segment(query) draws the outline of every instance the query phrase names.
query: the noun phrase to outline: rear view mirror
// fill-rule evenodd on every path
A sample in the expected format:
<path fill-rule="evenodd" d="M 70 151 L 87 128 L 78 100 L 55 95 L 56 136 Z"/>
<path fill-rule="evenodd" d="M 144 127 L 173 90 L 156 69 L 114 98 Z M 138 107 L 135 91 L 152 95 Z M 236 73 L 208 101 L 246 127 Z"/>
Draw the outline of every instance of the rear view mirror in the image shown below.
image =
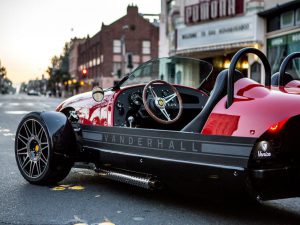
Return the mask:
<path fill-rule="evenodd" d="M 103 100 L 104 96 L 104 90 L 100 87 L 96 87 L 94 88 L 93 88 L 92 92 L 92 96 L 95 101 L 97 102 L 101 102 Z"/>

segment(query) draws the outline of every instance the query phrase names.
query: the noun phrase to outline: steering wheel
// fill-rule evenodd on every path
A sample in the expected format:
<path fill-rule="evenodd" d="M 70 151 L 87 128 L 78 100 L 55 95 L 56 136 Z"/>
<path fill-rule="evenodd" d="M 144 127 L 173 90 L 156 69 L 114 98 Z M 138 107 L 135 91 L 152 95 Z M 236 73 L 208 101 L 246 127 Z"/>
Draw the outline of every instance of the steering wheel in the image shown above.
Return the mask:
<path fill-rule="evenodd" d="M 142 97 L 144 106 L 149 115 L 156 121 L 163 124 L 171 124 L 177 121 L 180 117 L 182 115 L 183 107 L 182 99 L 179 93 L 176 88 L 172 85 L 165 81 L 159 80 L 153 80 L 148 83 L 144 88 Z M 153 88 L 153 84 L 164 84 L 169 86 L 173 92 L 173 93 L 163 97 L 159 97 Z M 166 107 L 169 102 L 175 98 L 177 98 L 179 110 L 175 118 L 171 119 L 171 117 L 167 111 Z M 166 119 L 163 119 L 159 118 L 156 114 L 156 110 L 159 110 L 164 117 Z M 153 99 L 148 99 L 148 93 L 152 95 Z"/>

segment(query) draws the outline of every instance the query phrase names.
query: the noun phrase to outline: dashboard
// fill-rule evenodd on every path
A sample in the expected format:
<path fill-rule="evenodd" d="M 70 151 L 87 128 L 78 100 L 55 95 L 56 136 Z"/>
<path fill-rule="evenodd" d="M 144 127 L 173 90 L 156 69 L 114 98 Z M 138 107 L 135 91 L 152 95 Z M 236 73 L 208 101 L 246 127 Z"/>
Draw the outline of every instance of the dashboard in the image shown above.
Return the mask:
<path fill-rule="evenodd" d="M 166 129 L 179 130 L 185 126 L 189 122 L 202 110 L 208 98 L 207 95 L 198 90 L 182 86 L 173 85 L 177 89 L 181 96 L 183 104 L 183 113 L 180 119 L 175 123 L 170 125 L 166 125 L 160 124 L 155 121 L 149 116 L 144 107 L 142 96 L 144 85 L 129 87 L 123 89 L 119 94 L 115 102 L 114 109 L 114 126 L 134 127 L 153 128 Z M 169 85 L 158 84 L 152 86 L 156 94 L 161 97 L 165 97 L 173 93 Z M 176 98 L 167 103 L 166 107 L 171 114 L 178 109 L 178 103 Z"/>

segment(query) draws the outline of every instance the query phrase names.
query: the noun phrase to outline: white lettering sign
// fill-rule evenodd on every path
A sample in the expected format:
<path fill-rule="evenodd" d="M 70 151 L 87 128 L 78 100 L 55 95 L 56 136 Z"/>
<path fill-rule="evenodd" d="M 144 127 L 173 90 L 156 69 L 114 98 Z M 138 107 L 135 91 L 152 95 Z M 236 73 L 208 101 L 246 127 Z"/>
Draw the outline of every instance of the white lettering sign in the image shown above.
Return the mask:
<path fill-rule="evenodd" d="M 199 3 L 194 5 L 190 5 L 185 7 L 185 21 L 187 24 L 196 23 L 207 20 L 211 19 L 215 19 L 223 17 L 232 16 L 237 15 L 235 14 L 243 13 L 243 0 L 212 0 L 208 1 L 202 1 Z"/>

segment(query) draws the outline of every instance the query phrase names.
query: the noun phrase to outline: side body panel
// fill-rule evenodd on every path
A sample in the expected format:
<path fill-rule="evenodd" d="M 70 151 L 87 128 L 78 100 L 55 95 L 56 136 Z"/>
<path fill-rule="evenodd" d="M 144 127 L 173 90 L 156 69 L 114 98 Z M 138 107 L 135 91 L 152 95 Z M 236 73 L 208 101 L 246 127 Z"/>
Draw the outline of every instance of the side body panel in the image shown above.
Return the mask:
<path fill-rule="evenodd" d="M 293 80 L 291 81 L 284 86 L 276 87 L 278 86 L 272 86 L 272 90 L 278 90 L 285 93 L 294 94 L 300 94 L 300 81 L 298 80 Z"/>
<path fill-rule="evenodd" d="M 104 99 L 99 103 L 93 100 L 92 96 L 92 92 L 89 92 L 78 95 L 75 96 L 66 100 L 57 107 L 55 111 L 60 111 L 64 112 L 64 110 L 69 109 L 75 110 L 79 118 L 79 123 L 82 124 L 90 125 L 109 126 L 113 126 L 113 106 L 115 97 L 118 92 L 108 91 L 105 94 Z"/>
<path fill-rule="evenodd" d="M 252 137 L 259 137 L 272 126 L 273 126 L 280 122 L 300 114 L 300 97 L 297 95 L 293 95 L 277 91 L 271 90 L 247 78 L 244 78 L 236 82 L 235 87 L 234 103 L 227 109 L 226 104 L 227 97 L 226 96 L 216 105 L 208 119 L 202 131 L 202 134 L 209 135 L 222 135 L 229 136 Z"/>
<path fill-rule="evenodd" d="M 90 125 L 107 126 L 109 127 L 114 126 L 114 108 L 115 102 L 118 96 L 119 95 L 131 87 L 129 86 L 115 91 L 106 91 L 105 94 L 104 99 L 99 103 L 93 100 L 92 96 L 92 92 L 89 92 L 77 95 L 66 100 L 57 107 L 55 111 L 63 112 L 67 109 L 71 109 L 75 110 L 79 118 L 79 123 L 81 124 Z M 178 85 L 173 85 L 176 87 L 181 87 L 187 89 L 191 89 L 195 91 L 199 92 L 199 95 L 206 95 L 205 93 L 199 90 L 184 86 Z M 142 87 L 145 85 L 135 85 L 135 87 Z"/>

